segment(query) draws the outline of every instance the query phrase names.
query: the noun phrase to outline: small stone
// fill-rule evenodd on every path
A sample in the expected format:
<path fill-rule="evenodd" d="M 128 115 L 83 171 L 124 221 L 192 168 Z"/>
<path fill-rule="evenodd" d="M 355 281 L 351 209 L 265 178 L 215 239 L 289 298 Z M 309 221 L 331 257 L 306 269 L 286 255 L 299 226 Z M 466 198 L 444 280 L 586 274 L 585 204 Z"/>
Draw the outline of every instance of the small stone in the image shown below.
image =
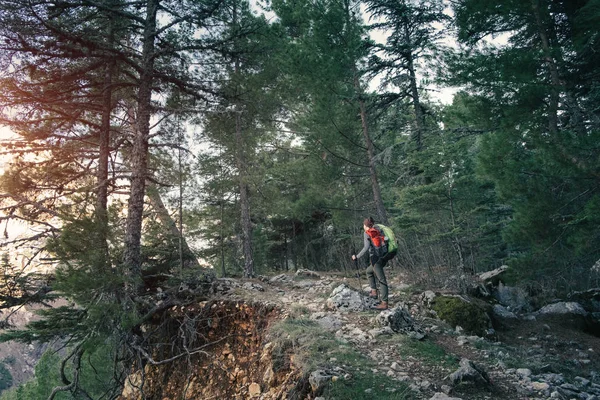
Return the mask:
<path fill-rule="evenodd" d="M 580 390 L 575 385 L 567 383 L 563 383 L 565 384 L 560 385 L 560 388 L 575 392 L 579 392 Z"/>
<path fill-rule="evenodd" d="M 391 369 L 395 371 L 399 371 L 400 369 L 400 367 L 398 363 L 397 362 L 393 362 L 390 367 Z"/>
<path fill-rule="evenodd" d="M 249 394 L 252 398 L 261 394 L 261 388 L 259 384 L 254 382 L 252 383 L 251 383 L 248 390 L 249 390 Z"/>
<path fill-rule="evenodd" d="M 544 382 L 532 382 L 532 386 L 534 390 L 540 391 L 544 391 L 549 390 L 550 386 L 548 383 Z"/>
<path fill-rule="evenodd" d="M 461 398 L 451 397 L 450 397 L 444 393 L 440 392 L 436 393 L 435 394 L 435 395 L 428 400 L 462 400 Z"/>
<path fill-rule="evenodd" d="M 520 368 L 516 370 L 516 374 L 521 378 L 526 378 L 531 376 L 532 375 L 532 371 L 530 369 L 524 368 Z"/>
<path fill-rule="evenodd" d="M 577 383 L 582 387 L 586 387 L 590 385 L 590 380 L 584 378 L 579 376 L 578 376 L 574 378 Z"/>

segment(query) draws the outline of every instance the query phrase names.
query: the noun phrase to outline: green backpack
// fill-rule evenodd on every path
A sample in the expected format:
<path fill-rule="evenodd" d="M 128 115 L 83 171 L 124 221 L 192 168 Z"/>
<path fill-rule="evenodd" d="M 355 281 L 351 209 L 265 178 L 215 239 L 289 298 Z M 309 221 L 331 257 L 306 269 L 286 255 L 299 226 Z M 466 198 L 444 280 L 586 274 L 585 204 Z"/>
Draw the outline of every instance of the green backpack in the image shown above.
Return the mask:
<path fill-rule="evenodd" d="M 381 224 L 377 224 L 376 226 L 382 231 L 386 239 L 387 245 L 387 249 L 388 253 L 397 252 L 398 246 L 397 242 L 396 241 L 395 236 L 391 228 Z"/>

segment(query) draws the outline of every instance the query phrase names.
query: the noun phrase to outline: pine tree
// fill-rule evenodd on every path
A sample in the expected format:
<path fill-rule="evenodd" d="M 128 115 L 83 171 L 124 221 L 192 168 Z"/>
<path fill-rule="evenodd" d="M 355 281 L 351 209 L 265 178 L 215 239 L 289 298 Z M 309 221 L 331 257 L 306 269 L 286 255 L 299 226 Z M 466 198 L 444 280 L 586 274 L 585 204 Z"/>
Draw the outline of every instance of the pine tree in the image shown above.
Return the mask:
<path fill-rule="evenodd" d="M 495 183 L 502 200 L 514 209 L 514 218 L 503 234 L 512 246 L 512 262 L 527 267 L 520 270 L 534 279 L 548 279 L 557 283 L 556 276 L 563 275 L 562 288 L 585 285 L 588 269 L 597 259 L 596 241 L 587 224 L 597 197 L 596 189 L 589 184 L 597 180 L 597 158 L 593 155 L 599 131 L 595 114 L 588 106 L 596 100 L 586 94 L 592 93 L 597 77 L 588 68 L 595 56 L 585 50 L 590 42 L 583 44 L 584 37 L 593 40 L 578 22 L 586 18 L 595 19 L 599 15 L 593 12 L 583 17 L 583 10 L 590 10 L 591 2 L 536 1 L 524 3 L 508 1 L 498 2 L 462 1 L 455 3 L 459 39 L 470 47 L 468 55 L 455 63 L 455 80 L 486 99 L 491 111 L 490 120 L 493 131 L 482 140 L 481 159 L 482 169 Z M 502 33 L 509 39 L 504 46 L 481 45 L 484 39 Z M 583 231 L 588 239 L 585 245 L 580 240 Z M 584 75 L 593 78 L 584 82 L 579 78 Z"/>

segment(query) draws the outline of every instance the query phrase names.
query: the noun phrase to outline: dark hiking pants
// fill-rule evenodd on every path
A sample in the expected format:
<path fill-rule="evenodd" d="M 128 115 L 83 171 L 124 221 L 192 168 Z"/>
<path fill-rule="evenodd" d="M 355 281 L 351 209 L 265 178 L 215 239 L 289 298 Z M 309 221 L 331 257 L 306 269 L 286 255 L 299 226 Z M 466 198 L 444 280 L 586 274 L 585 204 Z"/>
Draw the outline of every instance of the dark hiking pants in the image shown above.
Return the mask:
<path fill-rule="evenodd" d="M 388 302 L 388 287 L 386 278 L 383 269 L 387 262 L 386 258 L 378 260 L 374 265 L 369 266 L 366 271 L 367 276 L 371 289 L 377 289 L 377 285 L 378 282 L 381 300 L 382 302 Z M 376 283 L 375 277 L 377 280 L 377 283 Z"/>

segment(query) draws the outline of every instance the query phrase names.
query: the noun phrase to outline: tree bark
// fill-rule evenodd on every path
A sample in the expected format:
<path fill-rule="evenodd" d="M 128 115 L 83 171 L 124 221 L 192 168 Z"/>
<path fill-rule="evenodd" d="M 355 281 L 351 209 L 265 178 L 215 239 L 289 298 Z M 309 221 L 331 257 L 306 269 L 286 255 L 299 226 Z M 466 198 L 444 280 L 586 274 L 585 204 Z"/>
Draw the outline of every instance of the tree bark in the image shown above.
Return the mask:
<path fill-rule="evenodd" d="M 139 77 L 138 102 L 136 121 L 136 128 L 134 132 L 131 160 L 131 178 L 125 236 L 125 248 L 123 258 L 125 273 L 129 279 L 129 285 L 138 280 L 141 282 L 141 234 L 145 189 L 145 182 L 147 177 L 148 155 L 148 146 L 150 127 L 150 119 L 152 112 L 151 98 L 153 79 L 155 38 L 156 31 L 157 13 L 160 0 L 148 0 L 143 37 L 142 61 L 141 65 L 142 69 Z"/>
<path fill-rule="evenodd" d="M 558 133 L 558 113 L 560 94 L 562 84 L 561 83 L 558 68 L 552 54 L 549 38 L 544 25 L 543 20 L 539 6 L 539 0 L 531 0 L 532 8 L 535 19 L 539 37 L 542 45 L 542 49 L 544 56 L 550 75 L 551 87 L 548 111 L 548 128 L 550 133 L 554 135 Z"/>
<path fill-rule="evenodd" d="M 102 97 L 102 110 L 101 125 L 99 133 L 99 152 L 98 167 L 96 177 L 97 182 L 96 193 L 96 206 L 95 210 L 98 227 L 98 238 L 100 250 L 99 255 L 101 258 L 99 265 L 103 268 L 108 266 L 109 259 L 108 236 L 108 216 L 107 212 L 108 196 L 108 173 L 110 149 L 110 136 L 112 107 L 112 87 L 115 62 L 112 57 L 107 63 L 105 69 Z M 111 45 L 114 43 L 114 33 L 112 20 L 109 16 L 108 38 Z"/>
<path fill-rule="evenodd" d="M 159 220 L 167 229 L 171 236 L 178 238 L 180 245 L 180 256 L 183 260 L 183 267 L 201 268 L 194 254 L 190 248 L 181 231 L 165 206 L 157 187 L 154 185 L 150 184 L 147 189 L 147 193 L 146 193 L 151 205 L 156 212 Z"/>
<path fill-rule="evenodd" d="M 238 87 L 236 91 L 235 108 L 235 125 L 236 155 L 236 165 L 238 172 L 240 203 L 243 253 L 244 261 L 244 277 L 254 277 L 254 264 L 252 246 L 252 230 L 250 214 L 249 187 L 247 180 L 247 165 L 245 153 L 245 145 L 242 131 L 241 110 L 239 103 L 240 88 Z M 234 72 L 237 76 L 240 72 L 240 62 L 238 57 L 234 61 Z M 237 25 L 237 4 L 234 4 L 233 15 L 233 23 Z"/>
<path fill-rule="evenodd" d="M 410 79 L 410 88 L 414 111 L 415 113 L 415 131 L 413 137 L 417 151 L 422 150 L 422 138 L 424 130 L 424 115 L 422 106 L 420 102 L 420 98 L 418 90 L 417 80 L 413 56 L 410 50 L 407 55 L 407 67 Z M 409 21 L 405 20 L 404 25 L 404 30 L 405 40 L 409 49 L 412 49 L 410 38 L 409 27 L 408 28 Z"/>

